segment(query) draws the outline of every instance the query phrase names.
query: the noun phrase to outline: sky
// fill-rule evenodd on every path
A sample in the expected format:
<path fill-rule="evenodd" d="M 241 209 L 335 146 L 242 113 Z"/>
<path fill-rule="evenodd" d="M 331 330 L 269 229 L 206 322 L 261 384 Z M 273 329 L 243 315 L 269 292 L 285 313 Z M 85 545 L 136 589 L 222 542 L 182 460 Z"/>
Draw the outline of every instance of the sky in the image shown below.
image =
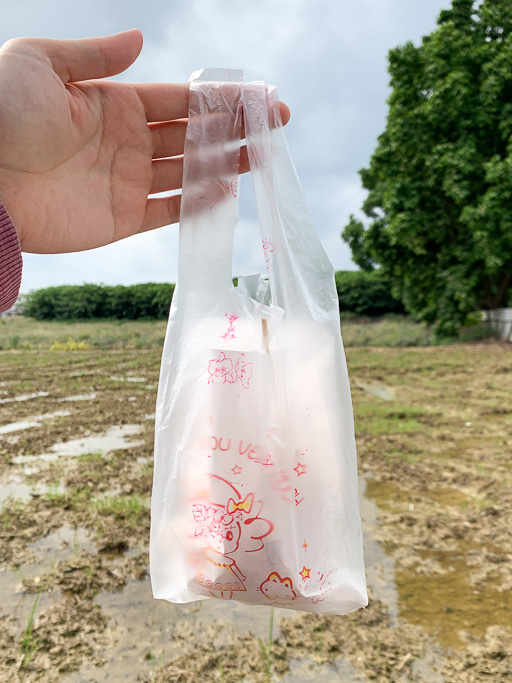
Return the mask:
<path fill-rule="evenodd" d="M 416 43 L 434 29 L 440 9 L 450 7 L 450 0 L 279 0 L 180 0 L 90 0 L 76 4 L 66 0 L 18 0 L 3 7 L 0 28 L 0 43 L 16 36 L 37 36 L 66 39 L 98 36 L 133 28 L 142 29 L 145 47 L 135 64 L 115 79 L 138 82 L 184 82 L 193 71 L 206 67 L 243 68 L 246 81 L 260 80 L 277 85 L 280 98 L 289 105 L 292 116 L 285 133 L 314 222 L 325 249 L 336 271 L 357 269 L 340 234 L 352 213 L 358 215 L 365 196 L 357 170 L 367 166 L 379 134 L 385 129 L 388 95 L 387 51 L 410 40 Z M 108 284 L 176 281 L 179 230 L 175 224 L 88 252 L 59 255 L 24 255 L 22 292 L 53 285 L 89 282 Z M 240 191 L 240 222 L 235 239 L 233 275 L 245 275 L 265 270 L 250 179 L 244 176 Z"/>

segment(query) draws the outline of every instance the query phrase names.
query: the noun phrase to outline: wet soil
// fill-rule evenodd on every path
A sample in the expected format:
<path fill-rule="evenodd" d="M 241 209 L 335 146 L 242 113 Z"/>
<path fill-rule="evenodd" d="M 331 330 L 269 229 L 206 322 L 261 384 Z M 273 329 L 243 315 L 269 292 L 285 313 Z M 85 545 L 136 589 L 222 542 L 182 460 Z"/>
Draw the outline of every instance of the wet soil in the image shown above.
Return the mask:
<path fill-rule="evenodd" d="M 154 404 L 160 358 L 158 351 L 0 352 L 1 393 L 0 422 L 0 681 L 245 681 L 400 681 L 451 682 L 510 681 L 512 672 L 512 352 L 503 344 L 417 349 L 349 349 L 347 354 L 352 382 L 358 444 L 367 573 L 371 599 L 369 608 L 340 618 L 276 610 L 273 633 L 269 634 L 269 609 L 211 600 L 184 606 L 153 600 L 147 575 Z"/>

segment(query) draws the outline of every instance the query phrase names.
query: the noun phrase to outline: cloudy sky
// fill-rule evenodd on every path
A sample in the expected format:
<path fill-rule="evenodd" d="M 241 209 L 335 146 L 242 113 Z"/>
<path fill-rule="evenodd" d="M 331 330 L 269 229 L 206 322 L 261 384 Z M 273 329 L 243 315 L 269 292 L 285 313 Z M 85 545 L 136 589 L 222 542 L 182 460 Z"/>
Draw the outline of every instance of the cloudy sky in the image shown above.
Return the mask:
<path fill-rule="evenodd" d="M 387 50 L 410 39 L 417 43 L 422 35 L 432 32 L 440 9 L 451 6 L 450 0 L 264 0 L 245 0 L 90 0 L 78 3 L 67 0 L 18 0 L 3 7 L 0 28 L 0 42 L 23 35 L 63 38 L 92 37 L 136 27 L 144 32 L 144 47 L 138 61 L 118 79 L 129 81 L 186 81 L 193 70 L 215 66 L 244 69 L 245 80 L 261 80 L 278 85 L 280 98 L 288 104 L 293 116 L 286 129 L 289 144 L 311 211 L 328 256 L 336 269 L 354 269 L 349 250 L 339 236 L 351 212 L 358 214 L 364 195 L 357 170 L 366 165 L 385 124 L 388 91 Z M 175 281 L 177 269 L 177 225 L 168 227 L 79 255 L 25 255 L 22 292 L 55 284 L 91 282 L 110 284 L 126 284 L 151 281 Z M 241 188 L 241 219 L 235 243 L 233 274 L 249 274 L 263 269 L 250 180 L 244 179 Z"/>

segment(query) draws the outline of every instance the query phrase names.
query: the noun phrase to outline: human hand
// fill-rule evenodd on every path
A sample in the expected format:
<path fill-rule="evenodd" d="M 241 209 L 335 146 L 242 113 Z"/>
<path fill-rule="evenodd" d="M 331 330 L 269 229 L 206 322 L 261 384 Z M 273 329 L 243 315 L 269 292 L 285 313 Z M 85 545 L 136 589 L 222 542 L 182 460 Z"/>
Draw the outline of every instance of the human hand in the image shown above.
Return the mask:
<path fill-rule="evenodd" d="M 182 183 L 184 144 L 188 111 L 188 84 L 132 84 L 100 80 L 124 71 L 137 58 L 142 46 L 142 35 L 137 29 L 102 38 L 66 41 L 35 38 L 24 38 L 7 41 L 0 50 L 0 195 L 16 226 L 23 251 L 35 253 L 61 253 L 95 248 L 144 231 L 179 221 L 180 196 L 147 198 L 149 194 L 179 189 Z M 289 120 L 289 109 L 280 103 L 283 124 Z M 248 171 L 247 155 L 242 153 L 240 171 Z"/>

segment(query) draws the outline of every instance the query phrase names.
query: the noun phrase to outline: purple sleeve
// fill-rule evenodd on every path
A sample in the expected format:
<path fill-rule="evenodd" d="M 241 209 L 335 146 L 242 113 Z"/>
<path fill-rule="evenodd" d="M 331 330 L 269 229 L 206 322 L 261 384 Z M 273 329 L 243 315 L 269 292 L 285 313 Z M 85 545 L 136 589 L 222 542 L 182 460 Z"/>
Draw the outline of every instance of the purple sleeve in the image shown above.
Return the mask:
<path fill-rule="evenodd" d="M 21 282 L 22 268 L 22 259 L 19 238 L 13 223 L 6 209 L 0 200 L 0 314 L 13 306 L 18 296 Z"/>

